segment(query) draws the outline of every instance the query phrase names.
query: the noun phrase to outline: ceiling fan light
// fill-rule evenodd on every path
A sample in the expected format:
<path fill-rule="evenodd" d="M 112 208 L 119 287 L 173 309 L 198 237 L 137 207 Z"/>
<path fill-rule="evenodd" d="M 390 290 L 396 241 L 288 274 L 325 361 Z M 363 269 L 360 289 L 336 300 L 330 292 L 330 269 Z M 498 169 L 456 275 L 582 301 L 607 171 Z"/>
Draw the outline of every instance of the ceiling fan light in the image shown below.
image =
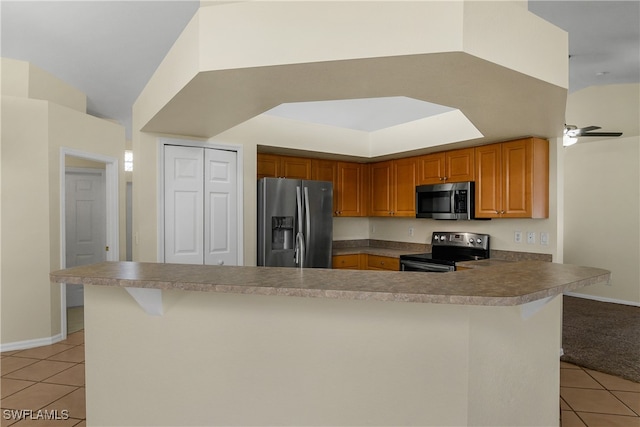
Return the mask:
<path fill-rule="evenodd" d="M 566 147 L 570 146 L 574 144 L 578 141 L 578 138 L 567 134 L 566 133 L 563 137 L 563 146 Z"/>

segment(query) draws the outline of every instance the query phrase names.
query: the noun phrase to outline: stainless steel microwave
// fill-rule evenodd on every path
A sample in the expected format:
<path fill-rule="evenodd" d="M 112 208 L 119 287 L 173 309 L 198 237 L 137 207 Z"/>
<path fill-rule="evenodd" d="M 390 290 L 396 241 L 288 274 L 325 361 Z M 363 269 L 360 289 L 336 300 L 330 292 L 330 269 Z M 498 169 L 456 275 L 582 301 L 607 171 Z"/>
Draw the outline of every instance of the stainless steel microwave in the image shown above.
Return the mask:
<path fill-rule="evenodd" d="M 475 213 L 475 182 L 461 182 L 457 183 L 451 183 L 416 186 L 416 218 L 428 218 L 450 220 L 467 220 L 474 219 Z"/>

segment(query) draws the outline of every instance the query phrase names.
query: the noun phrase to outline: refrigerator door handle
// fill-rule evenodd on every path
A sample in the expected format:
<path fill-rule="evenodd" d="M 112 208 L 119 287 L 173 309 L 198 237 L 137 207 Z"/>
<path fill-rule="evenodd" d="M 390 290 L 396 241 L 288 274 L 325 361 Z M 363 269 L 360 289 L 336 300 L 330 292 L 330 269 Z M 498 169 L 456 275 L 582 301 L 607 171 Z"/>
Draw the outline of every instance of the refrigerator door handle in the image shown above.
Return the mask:
<path fill-rule="evenodd" d="M 304 210 L 305 221 L 304 246 L 304 255 L 306 256 L 306 252 L 307 246 L 311 244 L 310 240 L 311 232 L 311 219 L 309 203 L 309 191 L 308 187 L 304 187 L 304 204 L 305 212 Z M 303 258 L 304 262 L 307 258 Z"/>
<path fill-rule="evenodd" d="M 303 204 L 301 188 L 300 186 L 296 186 L 296 196 L 297 212 L 298 216 L 296 221 L 297 223 L 296 246 L 295 253 L 295 262 L 297 267 L 303 267 L 304 262 L 306 253 L 304 244 L 303 229 Z"/>

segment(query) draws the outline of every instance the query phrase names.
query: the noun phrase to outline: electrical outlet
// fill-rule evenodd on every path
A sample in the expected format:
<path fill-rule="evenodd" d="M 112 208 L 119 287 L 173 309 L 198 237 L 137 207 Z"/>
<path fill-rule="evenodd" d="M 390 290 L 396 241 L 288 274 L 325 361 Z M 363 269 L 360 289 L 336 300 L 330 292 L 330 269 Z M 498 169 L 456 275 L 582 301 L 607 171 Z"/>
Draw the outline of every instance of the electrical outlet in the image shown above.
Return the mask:
<path fill-rule="evenodd" d="M 527 243 L 530 244 L 535 244 L 536 242 L 536 233 L 534 232 L 527 232 Z"/>
<path fill-rule="evenodd" d="M 549 233 L 547 232 L 541 232 L 540 235 L 540 244 L 543 245 L 548 245 L 549 243 Z"/>
<path fill-rule="evenodd" d="M 519 243 L 518 244 L 522 243 L 522 241 L 523 235 L 521 231 L 515 231 L 514 234 L 514 239 L 515 243 Z"/>
<path fill-rule="evenodd" d="M 414 227 L 409 227 L 409 236 L 414 236 Z"/>

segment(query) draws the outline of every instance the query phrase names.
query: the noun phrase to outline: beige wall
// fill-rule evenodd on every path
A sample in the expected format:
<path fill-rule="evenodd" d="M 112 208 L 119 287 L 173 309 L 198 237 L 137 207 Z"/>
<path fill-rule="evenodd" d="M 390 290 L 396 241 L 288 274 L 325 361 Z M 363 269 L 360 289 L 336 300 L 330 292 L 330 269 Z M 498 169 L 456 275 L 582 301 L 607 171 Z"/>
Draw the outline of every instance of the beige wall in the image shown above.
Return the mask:
<path fill-rule="evenodd" d="M 86 95 L 79 90 L 34 65 L 27 62 L 8 58 L 0 58 L 0 70 L 2 82 L 1 87 L 2 94 L 26 98 L 45 100 L 85 113 L 86 111 Z"/>
<path fill-rule="evenodd" d="M 2 96 L 2 174 L 1 179 L 2 214 L 0 227 L 2 231 L 2 256 L 0 260 L 1 290 L 1 344 L 50 337 L 59 332 L 60 321 L 53 323 L 52 304 L 55 294 L 47 279 L 50 271 L 49 198 L 48 174 L 49 162 L 48 139 L 48 110 L 46 102 Z"/>
<path fill-rule="evenodd" d="M 60 268 L 60 148 L 65 147 L 119 159 L 121 167 L 124 147 L 124 129 L 120 126 L 46 100 L 2 95 L 2 166 L 1 170 L 2 210 L 0 227 L 2 232 L 0 267 L 1 283 L 1 342 L 2 346 L 44 344 L 55 340 L 61 332 L 60 287 L 50 285 L 48 277 L 49 272 Z M 124 256 L 125 239 L 124 230 L 124 173 L 119 170 L 120 239 L 121 255 Z M 27 79 L 32 82 L 45 72 L 40 71 Z M 45 83 L 55 81 L 55 76 L 46 76 Z M 75 91 L 71 91 L 71 98 L 75 97 Z M 20 67 L 26 71 L 30 67 Z"/>
<path fill-rule="evenodd" d="M 640 85 L 614 85 L 588 88 L 570 95 L 567 110 L 567 122 L 580 126 L 608 124 L 605 130 L 625 132 L 622 137 L 609 139 L 581 138 L 579 143 L 565 149 L 565 241 L 564 256 L 567 263 L 585 265 L 612 270 L 610 286 L 600 285 L 583 288 L 577 293 L 593 298 L 640 305 L 640 169 L 640 138 L 638 130 L 640 113 Z"/>
<path fill-rule="evenodd" d="M 559 360 L 561 297 L 554 298 L 531 317 L 523 320 L 520 308 L 346 300 L 163 290 L 164 316 L 148 316 L 121 287 L 86 286 L 86 322 L 93 335 L 86 343 L 87 419 L 90 425 L 188 426 L 193 425 L 456 425 L 549 426 L 558 424 Z M 113 307 L 118 307 L 118 316 L 113 316 Z"/>

